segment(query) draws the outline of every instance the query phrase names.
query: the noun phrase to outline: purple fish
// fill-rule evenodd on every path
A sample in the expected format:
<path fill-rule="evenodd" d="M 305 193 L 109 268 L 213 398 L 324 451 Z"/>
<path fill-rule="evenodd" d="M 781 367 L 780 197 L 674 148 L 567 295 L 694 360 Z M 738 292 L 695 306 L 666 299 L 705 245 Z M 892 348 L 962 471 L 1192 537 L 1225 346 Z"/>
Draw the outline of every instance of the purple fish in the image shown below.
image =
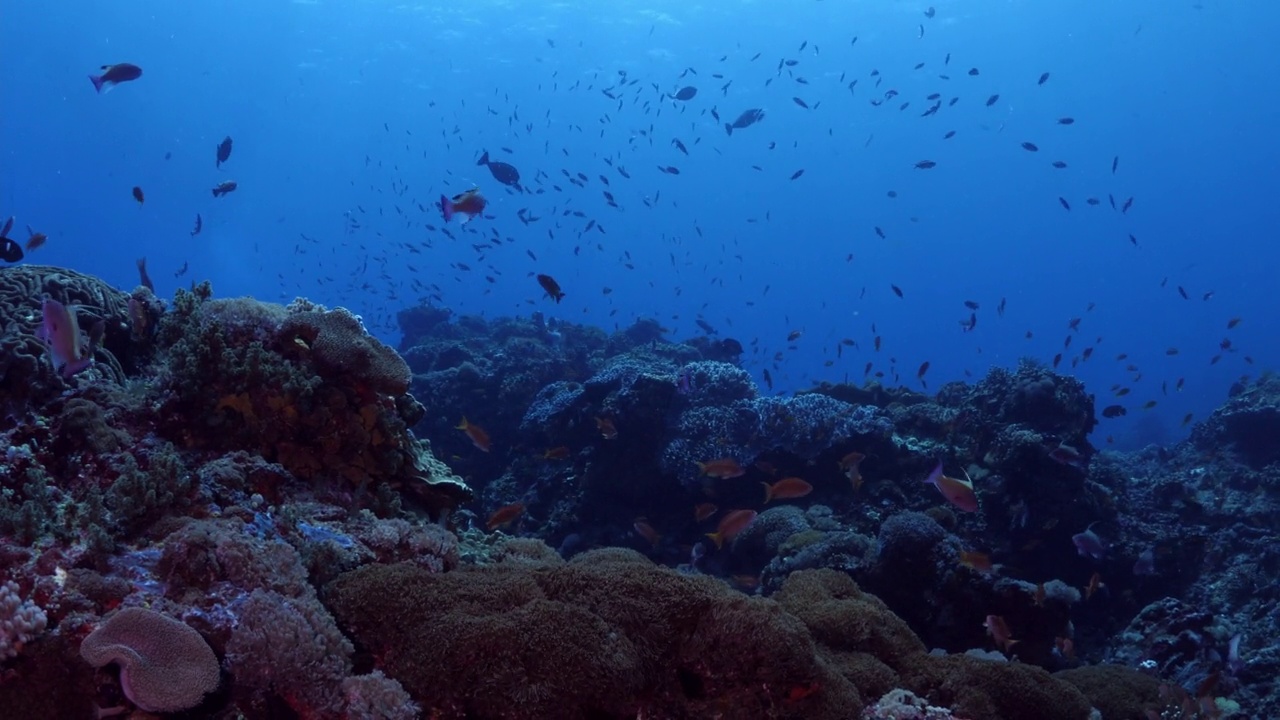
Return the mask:
<path fill-rule="evenodd" d="M 1084 532 L 1073 535 L 1072 540 L 1076 547 L 1079 555 L 1092 557 L 1096 560 L 1101 560 L 1106 551 L 1106 546 L 1100 537 L 1092 531 L 1092 524 Z"/>
<path fill-rule="evenodd" d="M 117 84 L 132 81 L 141 77 L 142 71 L 140 67 L 129 63 L 120 63 L 112 65 L 101 66 L 102 74 L 98 75 L 88 75 L 98 93 L 108 91 Z"/>
<path fill-rule="evenodd" d="M 75 312 L 52 298 L 46 298 L 42 305 L 42 324 L 38 331 L 38 335 L 50 350 L 53 367 L 65 378 L 69 378 L 91 365 L 93 352 L 80 330 Z"/>

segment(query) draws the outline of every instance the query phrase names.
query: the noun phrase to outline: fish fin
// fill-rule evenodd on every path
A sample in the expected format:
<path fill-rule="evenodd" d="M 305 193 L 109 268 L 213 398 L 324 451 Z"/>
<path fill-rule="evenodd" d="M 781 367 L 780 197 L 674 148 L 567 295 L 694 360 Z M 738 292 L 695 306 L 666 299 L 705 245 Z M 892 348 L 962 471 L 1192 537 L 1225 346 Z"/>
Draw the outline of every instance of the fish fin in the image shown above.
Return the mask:
<path fill-rule="evenodd" d="M 94 86 L 96 92 L 101 93 L 103 92 L 104 80 L 103 76 L 88 75 L 88 77 Z"/>
<path fill-rule="evenodd" d="M 443 217 L 446 223 L 450 222 L 454 214 L 454 210 L 452 202 L 446 196 L 442 194 L 440 198 L 440 205 Z"/>
<path fill-rule="evenodd" d="M 773 498 L 773 494 L 772 487 L 766 482 L 759 483 L 764 486 L 765 489 L 764 504 L 768 504 Z"/>
<path fill-rule="evenodd" d="M 478 165 L 485 165 L 489 164 L 489 154 L 486 149 L 482 155 L 480 159 L 475 163 Z"/>
<path fill-rule="evenodd" d="M 730 124 L 725 124 L 726 133 L 731 136 L 733 128 Z"/>

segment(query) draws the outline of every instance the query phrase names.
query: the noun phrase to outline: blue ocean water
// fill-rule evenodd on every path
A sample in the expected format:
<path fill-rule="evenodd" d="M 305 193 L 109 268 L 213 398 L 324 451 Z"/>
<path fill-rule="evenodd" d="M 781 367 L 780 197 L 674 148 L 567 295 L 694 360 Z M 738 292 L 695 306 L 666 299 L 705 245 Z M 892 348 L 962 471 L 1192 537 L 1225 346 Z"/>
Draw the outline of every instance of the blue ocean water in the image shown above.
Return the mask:
<path fill-rule="evenodd" d="M 460 313 L 549 315 L 612 329 L 652 316 L 679 338 L 699 334 L 698 318 L 748 347 L 744 362 L 760 379 L 768 368 L 777 392 L 870 377 L 921 388 L 916 372 L 926 360 L 928 390 L 1032 357 L 1082 378 L 1102 407 L 1120 403 L 1129 414 L 1100 424 L 1094 444 L 1128 447 L 1177 438 L 1222 401 L 1233 381 L 1277 364 L 1274 234 L 1280 215 L 1270 180 L 1280 162 L 1280 108 L 1271 58 L 1280 8 L 1263 2 L 934 2 L 904 2 L 674 3 L 475 3 L 275 2 L 62 4 L 6 0 L 0 10 L 0 213 L 50 236 L 26 261 L 72 267 L 128 288 L 137 283 L 134 259 L 145 256 L 162 297 L 194 280 L 212 279 L 216 293 L 288 301 L 297 296 L 354 309 L 385 340 L 396 342 L 395 312 L 427 298 Z M 435 203 L 475 185 L 491 201 L 485 217 L 445 227 Z M 99 96 L 86 75 L 118 61 L 139 64 L 144 76 Z M 476 161 L 484 150 L 521 170 L 523 192 L 509 191 Z M 544 297 L 533 274 L 555 276 L 567 295 L 558 306 Z M 763 121 L 728 135 L 723 126 L 751 107 L 765 110 Z M 230 162 L 215 169 L 214 147 L 226 135 L 235 139 Z M 215 199 L 209 189 L 229 179 L 238 191 Z M 699 89 L 690 101 L 670 99 L 684 85 Z M 189 235 L 198 212 L 204 231 Z"/>

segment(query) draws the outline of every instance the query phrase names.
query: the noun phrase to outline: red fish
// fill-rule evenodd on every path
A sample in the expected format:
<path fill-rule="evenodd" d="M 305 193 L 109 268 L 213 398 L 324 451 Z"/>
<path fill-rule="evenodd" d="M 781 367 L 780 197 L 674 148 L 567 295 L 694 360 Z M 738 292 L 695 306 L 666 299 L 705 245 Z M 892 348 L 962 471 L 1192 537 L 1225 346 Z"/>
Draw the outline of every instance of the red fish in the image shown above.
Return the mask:
<path fill-rule="evenodd" d="M 464 224 L 472 218 L 482 213 L 487 205 L 487 201 L 481 194 L 477 187 L 454 196 L 452 200 L 441 194 L 440 205 L 444 220 L 447 224 L 456 215 L 463 215 L 461 222 Z"/>
<path fill-rule="evenodd" d="M 987 615 L 984 625 L 995 644 L 1007 653 L 1011 647 L 1019 641 L 1012 638 L 1012 634 L 1008 625 L 1002 616 L 994 615 Z"/>
<path fill-rule="evenodd" d="M 482 427 L 470 423 L 464 415 L 456 429 L 464 431 L 472 442 L 476 448 L 484 452 L 489 452 L 491 447 L 491 440 L 488 434 Z"/>
<path fill-rule="evenodd" d="M 806 496 L 811 493 L 813 489 L 811 484 L 798 477 L 786 477 L 772 484 L 765 482 L 760 483 L 765 487 L 765 505 L 774 500 L 794 499 Z"/>
<path fill-rule="evenodd" d="M 962 480 L 945 476 L 942 463 L 941 460 L 927 477 L 924 482 L 933 484 L 948 501 L 958 508 L 966 512 L 975 512 L 978 508 L 978 500 L 971 481 L 966 474 L 966 479 Z"/>
<path fill-rule="evenodd" d="M 863 478 L 860 472 L 860 463 L 865 459 L 865 455 L 856 451 L 846 454 L 839 462 L 839 466 L 844 472 L 847 478 L 850 480 L 852 487 L 855 492 L 859 489 L 863 481 Z"/>
<path fill-rule="evenodd" d="M 701 473 L 714 478 L 727 479 L 735 478 L 743 475 L 747 472 L 737 461 L 732 458 L 723 458 L 702 462 L 696 462 Z"/>
<path fill-rule="evenodd" d="M 647 519 L 643 517 L 638 517 L 633 524 L 633 528 L 635 532 L 648 542 L 652 548 L 656 548 L 661 540 L 661 534 L 651 525 Z"/>
<path fill-rule="evenodd" d="M 715 543 L 717 548 L 721 548 L 725 542 L 732 539 L 754 521 L 757 515 L 754 510 L 734 510 L 725 515 L 721 520 L 715 532 L 705 534 Z"/>
<path fill-rule="evenodd" d="M 499 527 L 507 525 L 516 520 L 519 516 L 523 514 L 525 507 L 523 503 L 517 502 L 502 507 L 495 511 L 488 519 L 486 525 L 487 529 L 491 531 Z"/>

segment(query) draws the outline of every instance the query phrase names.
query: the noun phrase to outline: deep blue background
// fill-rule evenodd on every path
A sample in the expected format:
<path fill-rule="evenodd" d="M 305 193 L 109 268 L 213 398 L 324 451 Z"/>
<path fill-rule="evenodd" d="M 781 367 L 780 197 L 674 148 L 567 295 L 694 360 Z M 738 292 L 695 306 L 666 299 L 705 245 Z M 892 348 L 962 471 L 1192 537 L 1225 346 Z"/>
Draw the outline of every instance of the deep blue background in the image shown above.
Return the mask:
<path fill-rule="evenodd" d="M 1091 345 L 1095 355 L 1074 370 L 1107 406 L 1113 385 L 1132 387 L 1128 417 L 1099 428 L 1122 446 L 1176 437 L 1184 414 L 1207 415 L 1238 377 L 1276 364 L 1277 169 L 1280 107 L 1274 60 L 1280 5 L 1261 2 L 1136 1 L 936 2 L 937 17 L 925 19 L 926 2 L 651 3 L 93 2 L 1 1 L 0 10 L 0 212 L 51 236 L 28 261 L 69 266 L 128 288 L 135 284 L 134 258 L 146 255 L 162 296 L 193 279 L 212 279 L 216 293 L 285 301 L 299 295 L 350 307 L 394 343 L 394 312 L 417 301 L 414 278 L 456 311 L 503 315 L 533 310 L 611 328 L 647 315 L 686 337 L 698 315 L 748 346 L 750 369 L 770 368 L 779 389 L 802 389 L 818 379 L 861 381 L 866 361 L 916 387 L 916 367 L 928 359 L 930 387 L 1030 355 L 1048 362 L 1063 346 L 1071 317 L 1083 318 L 1061 367 Z M 442 235 L 435 201 L 476 184 L 491 198 L 491 215 Z M 123 61 L 144 67 L 143 79 L 97 96 L 86 76 L 100 65 Z M 484 148 L 519 167 L 530 194 L 510 194 L 473 162 Z M 764 122 L 728 137 L 708 113 L 714 106 L 727 121 L 749 106 L 767 110 Z M 550 305 L 530 275 L 556 276 L 568 297 Z M 236 139 L 230 163 L 216 171 L 213 147 L 226 134 Z M 976 331 L 961 333 L 965 299 L 982 303 Z M 689 104 L 661 99 L 688 81 L 701 91 Z M 929 92 L 961 101 L 922 119 Z M 240 182 L 238 192 L 215 201 L 209 189 L 226 178 Z M 1136 199 L 1127 216 L 1110 210 L 1106 194 Z M 1227 335 L 1238 350 L 1208 364 Z M 568 184 L 561 170 L 589 176 L 585 189 Z M 835 345 L 847 336 L 860 344 L 836 360 Z M 869 103 L 890 88 L 901 94 L 876 108 Z M 542 220 L 526 226 L 515 215 L 521 207 Z M 196 212 L 204 216 L 204 233 L 189 237 Z M 141 209 L 129 195 L 135 184 L 147 193 Z M 614 192 L 621 209 L 605 206 L 603 189 Z M 580 234 L 592 218 L 608 231 Z M 687 158 L 670 144 L 678 136 L 691 151 Z M 872 353 L 873 322 L 885 346 Z M 348 212 L 363 226 L 348 234 Z M 783 57 L 800 61 L 778 73 Z"/>

